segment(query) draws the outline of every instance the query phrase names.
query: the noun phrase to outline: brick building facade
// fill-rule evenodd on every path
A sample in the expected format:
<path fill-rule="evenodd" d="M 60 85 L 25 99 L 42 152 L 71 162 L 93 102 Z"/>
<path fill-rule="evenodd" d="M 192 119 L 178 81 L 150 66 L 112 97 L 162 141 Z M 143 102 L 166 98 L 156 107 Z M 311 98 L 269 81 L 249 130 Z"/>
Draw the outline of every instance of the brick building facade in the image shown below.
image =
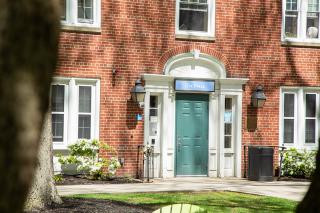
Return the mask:
<path fill-rule="evenodd" d="M 243 146 L 247 144 L 276 146 L 281 145 L 312 149 L 317 147 L 319 134 L 319 110 L 320 80 L 319 71 L 320 41 L 318 33 L 319 23 L 319 1 L 302 0 L 293 1 L 249 0 L 230 1 L 214 0 L 130 0 L 61 0 L 63 7 L 59 57 L 59 63 L 55 76 L 54 89 L 57 99 L 63 100 L 64 109 L 53 109 L 54 139 L 54 150 L 61 150 L 78 138 L 98 138 L 102 141 L 115 147 L 120 158 L 124 158 L 124 167 L 118 171 L 118 175 L 129 175 L 136 176 L 138 171 L 137 150 L 138 145 L 155 143 L 157 156 L 156 163 L 156 176 L 165 177 L 173 177 L 177 175 L 205 175 L 222 177 L 227 176 L 242 176 L 245 163 Z M 186 79 L 197 82 L 205 79 L 215 83 L 215 92 L 186 91 L 182 92 L 174 89 L 176 79 Z M 186 150 L 186 155 L 196 155 L 194 162 L 184 161 L 186 156 L 178 154 L 178 137 L 180 133 L 185 141 L 190 137 L 201 138 L 205 140 L 204 152 L 200 144 L 201 152 Z M 143 80 L 147 92 L 143 109 L 131 100 L 130 91 L 139 77 Z M 251 97 L 257 85 L 262 85 L 267 99 L 263 108 L 251 107 Z M 193 113 L 202 116 L 200 123 L 192 118 L 185 120 L 178 114 L 189 107 L 195 111 L 199 109 L 201 113 Z M 206 131 L 187 136 L 183 129 L 195 129 L 198 123 Z M 143 114 L 143 121 L 136 119 L 136 114 Z M 195 123 L 195 127 L 188 126 L 184 121 Z M 249 125 L 256 122 L 256 128 L 250 130 Z M 207 96 L 204 101 L 196 98 L 202 96 Z M 197 168 L 197 164 L 203 164 L 204 168 Z M 278 157 L 276 148 L 274 159 Z M 183 147 L 190 146 L 182 143 Z"/>

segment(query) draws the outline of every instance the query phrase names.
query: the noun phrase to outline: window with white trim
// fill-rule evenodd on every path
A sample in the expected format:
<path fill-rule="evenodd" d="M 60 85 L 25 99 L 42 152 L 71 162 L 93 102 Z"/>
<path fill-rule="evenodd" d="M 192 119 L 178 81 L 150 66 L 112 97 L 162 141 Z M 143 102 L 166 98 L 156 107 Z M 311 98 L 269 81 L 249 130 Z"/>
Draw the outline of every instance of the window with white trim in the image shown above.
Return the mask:
<path fill-rule="evenodd" d="M 296 94 L 294 93 L 284 93 L 283 96 L 284 100 L 283 117 L 283 142 L 288 144 L 293 144 L 295 139 L 294 132 L 295 134 L 295 127 L 296 115 L 295 104 Z"/>
<path fill-rule="evenodd" d="M 318 144 L 319 134 L 319 104 L 320 90 L 315 91 L 311 89 L 303 88 L 292 88 L 290 89 L 282 89 L 281 100 L 281 122 L 280 126 L 281 128 L 281 136 L 280 143 L 285 145 L 294 146 L 299 148 L 303 148 L 307 146 L 314 146 Z"/>
<path fill-rule="evenodd" d="M 52 119 L 52 131 L 54 148 L 59 149 L 63 149 L 65 148 L 79 139 L 98 139 L 99 135 L 99 80 L 89 79 L 57 78 L 54 82 L 51 88 L 51 97 Z"/>
<path fill-rule="evenodd" d="M 78 122 L 78 138 L 82 138 L 89 139 L 91 138 L 91 122 L 92 112 L 91 108 L 92 102 L 91 95 L 92 97 L 92 90 L 91 86 L 80 86 L 78 87 L 79 93 L 78 97 L 79 101 Z"/>
<path fill-rule="evenodd" d="M 61 12 L 61 21 L 62 25 L 68 26 L 83 27 L 92 27 L 99 28 L 100 26 L 101 6 L 101 0 L 60 0 Z"/>
<path fill-rule="evenodd" d="M 202 37 L 214 38 L 214 0 L 176 0 L 176 34 L 179 35 L 188 37 L 189 36 Z"/>
<path fill-rule="evenodd" d="M 317 119 L 317 111 L 316 107 L 317 101 L 317 94 L 312 94 L 309 93 L 305 94 L 305 138 L 305 143 L 316 143 L 316 139 Z"/>
<path fill-rule="evenodd" d="M 64 142 L 65 136 L 64 131 L 65 127 L 66 115 L 66 106 L 65 108 L 66 103 L 65 99 L 66 93 L 66 89 L 65 85 L 52 85 L 51 101 L 52 119 L 52 128 L 53 142 Z"/>
<path fill-rule="evenodd" d="M 283 0 L 283 27 L 282 38 L 284 41 L 311 42 L 319 42 L 319 11 L 320 13 L 319 6 L 319 0 Z"/>
<path fill-rule="evenodd" d="M 233 144 L 232 145 L 233 133 L 232 135 L 233 129 L 233 109 L 232 104 L 233 106 L 232 100 L 234 99 L 226 97 L 225 100 L 225 107 L 224 124 L 224 148 L 228 149 L 232 148 Z"/>

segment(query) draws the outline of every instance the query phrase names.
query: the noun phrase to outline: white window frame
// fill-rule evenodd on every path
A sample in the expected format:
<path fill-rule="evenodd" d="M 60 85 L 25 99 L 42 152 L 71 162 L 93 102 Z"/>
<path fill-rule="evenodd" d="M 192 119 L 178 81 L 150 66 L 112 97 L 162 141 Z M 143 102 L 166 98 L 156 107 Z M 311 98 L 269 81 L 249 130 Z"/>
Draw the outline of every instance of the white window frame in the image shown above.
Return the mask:
<path fill-rule="evenodd" d="M 235 133 L 235 106 L 236 108 L 235 101 L 235 97 L 233 96 L 227 96 L 226 94 L 225 99 L 229 98 L 230 100 L 231 98 L 231 110 L 227 110 L 230 111 L 231 111 L 232 115 L 231 116 L 231 122 L 223 122 L 224 124 L 229 123 L 231 124 L 231 135 L 225 135 L 225 130 L 223 131 L 224 139 L 224 145 L 223 150 L 224 148 L 225 152 L 234 152 L 235 142 L 234 143 Z M 225 136 L 231 136 L 231 147 L 229 148 L 225 148 Z M 225 113 L 227 111 L 225 107 L 224 110 Z M 223 129 L 225 128 L 224 126 Z"/>
<path fill-rule="evenodd" d="M 281 39 L 283 44 L 304 45 L 314 45 L 319 46 L 320 44 L 320 27 L 318 27 L 318 38 L 307 38 L 306 32 L 307 20 L 308 4 L 308 0 L 297 0 L 297 9 L 298 13 L 297 24 L 297 38 L 287 37 L 285 35 L 285 20 L 286 14 L 285 16 L 286 8 L 286 0 L 282 0 L 282 22 Z M 320 24 L 320 19 L 319 21 L 319 26 Z"/>
<path fill-rule="evenodd" d="M 318 142 L 320 134 L 319 133 L 319 124 L 320 120 L 319 116 L 320 108 L 320 88 L 304 87 L 281 87 L 280 90 L 280 97 L 279 124 L 280 122 L 279 129 L 279 145 L 281 146 L 283 145 L 287 147 L 294 147 L 298 149 L 304 149 L 313 150 L 317 149 L 319 142 Z M 295 94 L 295 109 L 294 134 L 294 143 L 283 143 L 283 128 L 284 116 L 283 118 L 284 112 L 284 94 Z M 306 108 L 306 94 L 316 94 L 316 139 L 315 143 L 305 143 L 305 124 L 306 116 L 305 112 Z"/>
<path fill-rule="evenodd" d="M 66 97 L 65 104 L 66 110 L 64 128 L 64 143 L 58 142 L 53 142 L 53 150 L 66 150 L 69 145 L 75 143 L 78 139 L 78 129 L 79 93 L 79 86 L 89 86 L 92 88 L 91 91 L 91 128 L 90 135 L 91 139 L 99 139 L 99 128 L 100 96 L 100 79 L 76 78 L 58 77 L 54 77 L 52 85 L 57 85 L 61 84 L 65 85 L 65 89 Z"/>
<path fill-rule="evenodd" d="M 79 129 L 79 123 L 78 117 L 79 119 L 79 115 L 90 115 L 90 139 L 94 139 L 95 125 L 94 126 L 95 112 L 95 102 L 96 98 L 95 91 L 95 85 L 89 84 L 77 84 L 77 120 L 76 125 L 77 123 L 77 135 L 78 139 L 82 139 L 78 137 L 79 133 L 78 131 Z M 91 87 L 91 112 L 89 113 L 79 112 L 79 87 L 82 87 L 80 86 Z"/>
<path fill-rule="evenodd" d="M 290 91 L 290 90 L 281 93 L 281 112 L 280 117 L 281 123 L 280 128 L 281 126 L 280 137 L 280 145 L 282 145 L 282 144 L 286 146 L 292 147 L 296 146 L 297 140 L 297 114 L 298 108 L 297 103 L 297 91 Z M 284 119 L 285 121 L 286 117 L 284 117 L 284 98 L 285 94 L 293 94 L 294 96 L 294 117 L 293 115 L 294 123 L 294 134 L 293 143 L 284 143 L 283 139 L 284 137 L 284 128 L 283 130 L 284 124 Z M 292 119 L 292 117 L 288 117 L 287 119 Z"/>
<path fill-rule="evenodd" d="M 54 114 L 64 114 L 64 118 L 63 141 L 61 142 L 56 141 L 52 143 L 58 144 L 64 146 L 67 144 L 68 130 L 68 97 L 68 85 L 64 83 L 54 83 L 51 85 L 60 85 L 64 86 L 64 111 L 63 113 L 59 112 L 52 112 L 51 115 Z"/>
<path fill-rule="evenodd" d="M 319 136 L 319 97 L 320 93 L 315 91 L 304 91 L 303 96 L 303 115 L 304 119 L 303 120 L 304 129 L 303 140 L 304 146 L 308 146 L 312 147 L 318 144 Z M 310 117 L 306 117 L 306 95 L 309 94 L 315 94 L 316 96 L 316 113 L 315 111 L 316 116 L 314 120 L 315 120 L 315 143 L 306 143 L 305 138 L 305 124 L 307 119 L 310 119 Z"/>
<path fill-rule="evenodd" d="M 93 2 L 93 22 L 86 22 L 82 21 L 82 22 L 78 20 L 78 0 L 66 0 L 66 20 L 61 20 L 62 28 L 69 29 L 66 27 L 77 27 L 76 29 L 82 30 L 80 29 L 100 28 L 101 26 L 101 0 L 92 0 Z"/>
<path fill-rule="evenodd" d="M 180 6 L 180 0 L 176 0 L 176 7 L 175 26 L 175 33 L 177 38 L 195 39 L 204 40 L 214 40 L 215 38 L 215 0 L 208 0 L 208 30 L 207 32 L 195 31 L 183 30 L 179 30 L 179 26 Z"/>

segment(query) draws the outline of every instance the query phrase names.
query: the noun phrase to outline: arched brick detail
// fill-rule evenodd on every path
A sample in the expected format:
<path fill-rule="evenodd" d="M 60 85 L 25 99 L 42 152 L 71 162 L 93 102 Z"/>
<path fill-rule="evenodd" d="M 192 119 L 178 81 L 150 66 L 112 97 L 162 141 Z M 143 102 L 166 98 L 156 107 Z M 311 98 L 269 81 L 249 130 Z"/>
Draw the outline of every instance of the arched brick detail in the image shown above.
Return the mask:
<path fill-rule="evenodd" d="M 170 58 L 176 55 L 177 55 L 190 52 L 195 49 L 201 50 L 199 51 L 202 53 L 204 53 L 211 56 L 216 58 L 221 61 L 224 65 L 226 69 L 227 72 L 228 70 L 228 63 L 229 65 L 227 58 L 219 52 L 218 52 L 215 50 L 202 45 L 187 45 L 183 46 L 180 46 L 169 50 L 162 55 L 158 62 L 158 66 L 157 64 L 158 70 L 159 70 L 163 71 L 165 65 Z"/>

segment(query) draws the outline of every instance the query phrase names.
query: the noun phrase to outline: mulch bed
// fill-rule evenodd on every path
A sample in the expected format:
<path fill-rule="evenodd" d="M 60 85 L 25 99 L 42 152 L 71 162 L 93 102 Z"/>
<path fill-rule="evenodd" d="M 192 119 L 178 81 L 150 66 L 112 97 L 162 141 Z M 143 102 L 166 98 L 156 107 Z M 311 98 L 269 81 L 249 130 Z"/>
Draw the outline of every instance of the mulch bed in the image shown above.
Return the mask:
<path fill-rule="evenodd" d="M 149 213 L 155 210 L 147 206 L 135 205 L 122 202 L 106 200 L 94 199 L 89 199 L 69 198 L 62 198 L 64 204 L 55 204 L 51 206 L 47 209 L 40 211 L 35 212 L 58 213 L 73 213 L 77 212 L 82 213 Z M 26 212 L 29 213 L 35 213 L 33 212 Z"/>
<path fill-rule="evenodd" d="M 147 206 L 135 205 L 117 201 L 106 200 L 100 199 L 72 198 L 68 197 L 62 197 L 63 203 L 61 204 L 54 204 L 50 206 L 45 210 L 37 211 L 25 212 L 28 213 L 42 212 L 51 213 L 74 213 L 78 212 L 83 213 L 142 213 L 147 213 L 152 212 L 155 210 Z M 95 180 L 89 179 L 83 175 L 63 175 L 63 180 L 55 183 L 57 185 L 73 185 L 96 184 L 112 184 L 135 183 L 142 183 L 143 181 L 136 179 L 129 178 L 125 177 L 118 177 L 106 180 Z"/>
<path fill-rule="evenodd" d="M 134 179 L 125 177 L 116 177 L 111 179 L 103 180 L 95 180 L 89 179 L 86 177 L 82 175 L 77 175 L 73 176 L 69 175 L 64 175 L 63 178 L 63 180 L 55 183 L 57 185 L 79 185 L 98 184 L 115 184 L 134 183 L 142 183 L 143 181 L 138 179 Z"/>
<path fill-rule="evenodd" d="M 302 182 L 310 182 L 311 180 L 310 179 L 302 178 L 287 177 L 282 177 L 277 181 L 287 181 Z"/>

